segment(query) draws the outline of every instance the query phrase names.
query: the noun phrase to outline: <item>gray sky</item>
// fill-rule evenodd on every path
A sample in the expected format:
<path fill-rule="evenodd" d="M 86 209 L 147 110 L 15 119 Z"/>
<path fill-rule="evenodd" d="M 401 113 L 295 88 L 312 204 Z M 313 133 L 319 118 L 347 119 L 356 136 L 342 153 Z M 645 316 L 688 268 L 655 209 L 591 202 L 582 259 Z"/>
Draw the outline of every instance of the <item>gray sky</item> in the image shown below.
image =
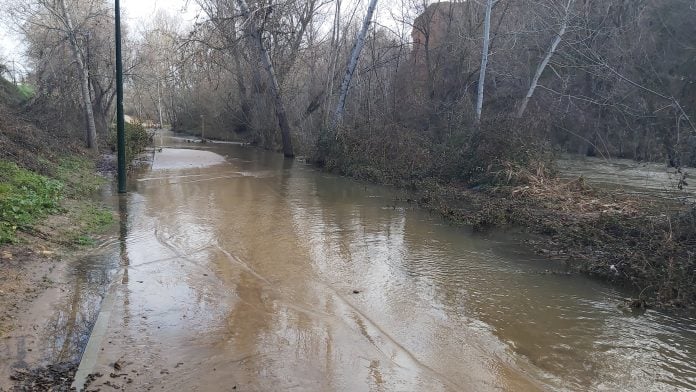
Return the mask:
<path fill-rule="evenodd" d="M 122 13 L 124 17 L 123 22 L 131 27 L 134 31 L 138 31 L 138 25 L 148 21 L 160 8 L 171 13 L 180 15 L 184 23 L 193 21 L 198 11 L 195 0 L 121 0 Z M 23 49 L 20 37 L 13 33 L 7 26 L 0 24 L 0 58 L 10 62 L 15 59 L 20 65 L 23 58 Z M 399 13 L 401 0 L 379 0 L 376 19 L 379 24 L 393 29 L 397 28 L 398 23 L 395 23 L 391 16 L 391 12 Z M 357 1 L 364 7 L 368 0 L 349 0 L 343 3 L 345 10 L 343 15 L 350 14 Z M 402 0 L 406 3 L 419 3 L 423 0 Z M 355 16 L 357 18 L 363 18 L 362 10 L 359 10 Z M 18 65 L 18 72 L 22 66 Z"/>
<path fill-rule="evenodd" d="M 194 18 L 196 14 L 197 6 L 193 0 L 121 0 L 121 6 L 124 11 L 127 20 L 131 25 L 135 22 L 147 20 L 159 9 L 169 10 L 169 12 L 179 14 L 183 19 L 190 20 Z"/>
<path fill-rule="evenodd" d="M 138 23 L 149 20 L 154 13 L 159 9 L 165 9 L 172 13 L 180 14 L 183 20 L 191 20 L 195 17 L 197 8 L 193 0 L 121 0 L 121 6 L 124 17 L 123 22 L 131 26 L 137 26 Z M 8 26 L 0 25 L 0 57 L 10 61 L 14 59 L 21 61 L 23 49 L 21 39 L 8 28 Z"/>

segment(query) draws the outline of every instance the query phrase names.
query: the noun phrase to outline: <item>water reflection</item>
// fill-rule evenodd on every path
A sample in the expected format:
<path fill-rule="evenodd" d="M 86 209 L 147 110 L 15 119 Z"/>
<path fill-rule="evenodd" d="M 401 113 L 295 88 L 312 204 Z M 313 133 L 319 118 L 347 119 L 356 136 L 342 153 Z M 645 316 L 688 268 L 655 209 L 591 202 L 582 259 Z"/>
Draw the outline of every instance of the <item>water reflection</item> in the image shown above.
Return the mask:
<path fill-rule="evenodd" d="M 124 271 L 121 283 L 126 285 L 128 282 L 128 267 L 130 264 L 127 251 L 126 238 L 127 240 L 128 214 L 128 196 L 124 194 L 118 195 L 119 234 L 119 247 L 120 265 Z"/>

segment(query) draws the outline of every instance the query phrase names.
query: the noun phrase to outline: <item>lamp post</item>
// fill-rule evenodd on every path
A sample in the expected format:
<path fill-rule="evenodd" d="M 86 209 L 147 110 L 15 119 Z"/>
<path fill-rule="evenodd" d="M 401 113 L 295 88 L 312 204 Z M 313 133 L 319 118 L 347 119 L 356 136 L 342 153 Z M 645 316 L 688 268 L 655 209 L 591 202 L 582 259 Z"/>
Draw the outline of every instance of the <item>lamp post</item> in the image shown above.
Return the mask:
<path fill-rule="evenodd" d="M 123 68 L 122 61 L 121 38 L 120 7 L 120 0 L 115 0 L 115 40 L 116 66 L 117 124 L 117 160 L 118 182 L 118 193 L 126 193 L 126 177 L 125 132 L 123 94 Z"/>

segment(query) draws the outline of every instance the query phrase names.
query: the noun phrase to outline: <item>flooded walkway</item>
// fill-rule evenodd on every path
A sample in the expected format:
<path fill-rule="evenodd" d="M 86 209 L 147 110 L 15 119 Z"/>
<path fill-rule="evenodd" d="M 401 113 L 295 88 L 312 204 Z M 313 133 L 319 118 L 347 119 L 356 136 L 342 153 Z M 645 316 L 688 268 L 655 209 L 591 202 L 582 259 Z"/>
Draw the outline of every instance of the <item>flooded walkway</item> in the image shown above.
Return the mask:
<path fill-rule="evenodd" d="M 624 313 L 615 306 L 622 294 L 599 283 L 561 273 L 560 266 L 526 253 L 514 240 L 501 235 L 481 236 L 448 225 L 424 211 L 396 201 L 395 189 L 367 185 L 322 173 L 274 154 L 234 145 L 193 145 L 165 136 L 165 149 L 156 155 L 152 168 L 131 181 L 130 193 L 118 201 L 123 223 L 119 240 L 108 244 L 115 280 L 107 293 L 81 365 L 81 375 L 92 374 L 88 389 L 209 391 L 409 391 L 668 390 L 696 388 L 696 329 L 692 319 L 651 311 L 641 316 Z"/>

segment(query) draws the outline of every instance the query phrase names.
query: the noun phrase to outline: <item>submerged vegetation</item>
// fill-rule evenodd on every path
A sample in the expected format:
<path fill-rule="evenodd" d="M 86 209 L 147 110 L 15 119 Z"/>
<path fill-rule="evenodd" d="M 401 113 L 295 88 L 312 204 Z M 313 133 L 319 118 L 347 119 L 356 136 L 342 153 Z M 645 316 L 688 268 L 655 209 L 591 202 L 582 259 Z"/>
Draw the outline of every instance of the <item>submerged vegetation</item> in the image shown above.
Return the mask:
<path fill-rule="evenodd" d="M 396 126 L 384 128 L 377 134 L 366 128 L 340 129 L 337 134 L 324 136 L 318 144 L 312 161 L 327 170 L 369 181 L 399 185 L 417 189 L 422 184 L 436 183 L 447 184 L 465 184 L 470 187 L 481 187 L 514 182 L 509 170 L 515 167 L 534 168 L 547 174 L 552 166 L 552 156 L 550 147 L 520 125 L 498 121 L 483 124 L 479 127 L 457 130 L 442 140 L 435 140 L 419 132 Z"/>
<path fill-rule="evenodd" d="M 392 184 L 406 188 L 413 194 L 408 199 L 437 212 L 451 222 L 470 226 L 476 231 L 514 227 L 543 236 L 530 244 L 541 254 L 563 263 L 572 269 L 625 285 L 636 292 L 641 301 L 653 305 L 687 306 L 696 303 L 696 206 L 692 203 L 619 193 L 594 187 L 582 178 L 564 179 L 556 177 L 552 148 L 528 131 L 531 127 L 523 122 L 498 122 L 491 124 L 485 123 L 469 132 L 461 131 L 438 144 L 419 133 L 397 128 L 387 128 L 378 135 L 358 129 L 340 130 L 337 135 L 326 136 L 328 141 L 320 142 L 315 161 L 325 169 L 366 181 Z"/>
<path fill-rule="evenodd" d="M 673 306 L 677 307 L 690 306 L 696 302 L 696 206 L 644 196 L 617 193 L 592 187 L 581 178 L 570 180 L 546 177 L 523 170 L 518 172 L 515 185 L 499 185 L 479 192 L 455 186 L 429 187 L 420 203 L 442 214 L 445 218 L 457 223 L 469 225 L 479 232 L 495 228 L 520 227 L 541 236 L 530 242 L 538 253 L 564 264 L 572 269 L 615 282 L 635 291 L 638 298 L 650 305 Z"/>

